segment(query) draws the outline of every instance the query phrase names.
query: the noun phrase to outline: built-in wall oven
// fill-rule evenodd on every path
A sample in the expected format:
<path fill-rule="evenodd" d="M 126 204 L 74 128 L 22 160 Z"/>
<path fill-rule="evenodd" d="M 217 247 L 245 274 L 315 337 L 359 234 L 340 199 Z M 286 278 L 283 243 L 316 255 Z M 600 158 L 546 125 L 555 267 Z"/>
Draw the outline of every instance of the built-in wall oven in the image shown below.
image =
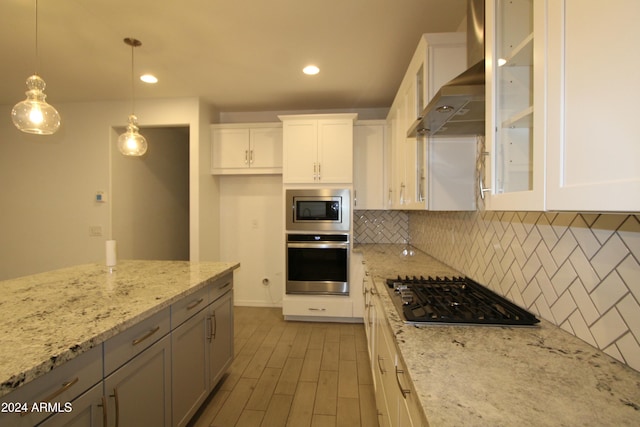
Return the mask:
<path fill-rule="evenodd" d="M 349 288 L 350 224 L 351 220 L 350 207 L 350 189 L 287 189 L 285 194 L 286 204 L 286 294 L 349 295 Z"/>
<path fill-rule="evenodd" d="M 349 253 L 350 249 L 349 234 L 296 234 L 288 233 L 287 240 L 286 268 L 287 272 L 286 293 L 293 294 L 342 295 L 349 295 L 348 279 L 349 275 Z"/>

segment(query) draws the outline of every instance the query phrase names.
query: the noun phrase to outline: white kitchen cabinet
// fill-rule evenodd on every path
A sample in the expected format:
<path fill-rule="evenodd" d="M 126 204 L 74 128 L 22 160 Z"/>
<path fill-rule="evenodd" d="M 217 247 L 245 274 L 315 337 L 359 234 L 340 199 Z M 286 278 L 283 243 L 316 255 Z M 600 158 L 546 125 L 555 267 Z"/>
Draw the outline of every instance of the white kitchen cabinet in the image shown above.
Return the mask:
<path fill-rule="evenodd" d="M 353 124 L 357 116 L 356 114 L 327 114 L 325 115 L 306 115 L 278 116 L 283 122 L 283 183 L 288 184 L 351 184 L 353 180 Z"/>
<path fill-rule="evenodd" d="M 464 33 L 435 33 L 422 36 L 403 79 L 387 117 L 391 142 L 390 183 L 387 187 L 387 204 L 394 209 L 426 209 L 467 210 L 476 208 L 474 203 L 469 204 L 466 197 L 464 203 L 452 204 L 451 194 L 458 194 L 461 181 L 450 181 L 456 185 L 449 187 L 447 179 L 439 180 L 438 170 L 439 164 L 433 160 L 446 154 L 437 155 L 442 145 L 429 143 L 434 138 L 418 137 L 408 137 L 407 133 L 417 118 L 442 85 L 455 77 L 466 69 L 466 38 Z M 466 184 L 465 193 L 473 192 L 475 186 L 475 146 L 470 142 L 464 147 L 463 155 L 450 157 L 451 161 L 447 166 L 457 168 L 459 174 L 465 176 Z M 443 188 L 443 192 L 429 193 L 432 179 Z M 447 137 L 438 137 L 438 141 L 446 141 Z M 445 193 L 445 200 L 437 199 Z M 470 163 L 468 153 L 474 156 Z"/>
<path fill-rule="evenodd" d="M 208 379 L 210 391 L 214 388 L 232 363 L 234 355 L 233 334 L 233 292 L 228 290 L 223 295 L 218 297 L 211 305 L 207 311 L 209 327 L 207 338 L 209 349 L 209 377 Z M 219 282 L 218 288 L 223 288 L 231 280 L 231 276 L 225 281 Z"/>
<path fill-rule="evenodd" d="M 548 91 L 547 106 L 548 124 L 547 155 L 546 208 L 550 210 L 640 212 L 640 143 L 636 105 L 640 87 L 637 71 L 640 67 L 638 48 L 640 38 L 635 28 L 640 12 L 640 3 L 636 0 L 615 0 L 604 3 L 594 0 L 560 0 L 548 2 L 548 67 Z"/>
<path fill-rule="evenodd" d="M 375 290 L 375 285 L 372 286 L 374 291 L 372 299 L 373 305 L 376 315 L 375 338 L 375 347 L 374 358 L 371 362 L 374 376 L 375 390 L 379 416 L 379 422 L 381 426 L 386 425 L 396 427 L 426 427 L 428 424 L 421 407 L 396 344 L 395 338 L 384 314 L 381 299 Z"/>
<path fill-rule="evenodd" d="M 566 0 L 554 2 L 537 2 L 529 0 L 492 0 L 486 2 L 487 46 L 487 113 L 485 173 L 481 188 L 485 187 L 485 208 L 493 210 L 548 210 L 618 212 L 640 212 L 640 156 L 632 94 L 640 92 L 640 84 L 632 71 L 640 64 L 639 55 L 629 55 L 637 49 L 638 37 L 628 32 L 640 10 L 640 3 L 633 0 L 615 0 L 604 7 L 597 1 Z"/>
<path fill-rule="evenodd" d="M 341 296 L 313 296 L 291 295 L 285 295 L 283 302 L 283 316 L 290 318 L 312 318 L 316 317 L 329 318 L 352 318 L 353 314 L 353 303 L 349 297 Z M 350 287 L 350 293 L 354 290 Z"/>
<path fill-rule="evenodd" d="M 352 301 L 352 307 L 353 311 L 352 316 L 355 318 L 365 318 L 366 307 L 365 306 L 365 301 L 367 298 L 365 294 L 366 289 L 365 284 L 365 269 L 362 252 L 352 252 L 350 256 L 349 269 L 350 297 Z"/>
<path fill-rule="evenodd" d="M 211 126 L 212 144 L 211 156 L 212 174 L 219 175 L 248 174 L 282 174 L 282 123 L 256 123 L 242 124 L 217 124 Z"/>
<path fill-rule="evenodd" d="M 536 2 L 529 0 L 487 0 L 485 18 L 486 26 L 486 134 L 484 160 L 484 177 L 481 181 L 481 193 L 485 198 L 485 208 L 491 210 L 545 210 L 545 80 L 546 76 L 544 60 L 546 46 L 545 21 L 545 2 Z"/>
<path fill-rule="evenodd" d="M 166 335 L 108 376 L 104 379 L 104 393 L 107 404 L 107 414 L 109 426 L 141 426 L 145 425 L 162 427 L 171 425 L 171 343 L 170 336 Z"/>
<path fill-rule="evenodd" d="M 387 130 L 386 121 L 380 120 L 357 121 L 354 126 L 354 173 L 353 177 L 354 193 L 354 210 L 382 210 L 387 208 L 386 175 L 386 169 L 385 165 L 387 144 Z"/>

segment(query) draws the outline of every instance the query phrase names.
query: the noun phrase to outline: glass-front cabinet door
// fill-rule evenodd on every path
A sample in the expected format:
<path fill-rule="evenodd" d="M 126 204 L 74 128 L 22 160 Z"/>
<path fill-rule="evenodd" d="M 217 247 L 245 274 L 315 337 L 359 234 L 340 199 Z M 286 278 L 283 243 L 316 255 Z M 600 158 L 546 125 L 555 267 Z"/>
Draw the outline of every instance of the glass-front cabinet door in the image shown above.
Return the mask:
<path fill-rule="evenodd" d="M 485 197 L 485 208 L 493 210 L 544 210 L 544 153 L 545 143 L 544 120 L 544 79 L 542 55 L 544 47 L 544 3 L 531 0 L 487 0 L 486 5 L 486 33 L 487 49 L 486 53 L 487 117 L 484 159 L 485 171 L 480 193 Z"/>

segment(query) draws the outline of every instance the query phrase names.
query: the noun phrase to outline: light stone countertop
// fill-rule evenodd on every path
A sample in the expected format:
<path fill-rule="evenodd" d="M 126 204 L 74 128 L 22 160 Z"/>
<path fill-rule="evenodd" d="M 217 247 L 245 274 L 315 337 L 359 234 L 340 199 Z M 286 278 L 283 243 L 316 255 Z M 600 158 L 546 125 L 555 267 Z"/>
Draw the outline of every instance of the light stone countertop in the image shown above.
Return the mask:
<path fill-rule="evenodd" d="M 640 426 L 640 373 L 619 362 L 583 341 L 544 320 L 535 327 L 466 326 L 411 326 L 402 322 L 385 289 L 385 279 L 402 275 L 462 275 L 416 249 L 414 256 L 402 257 L 403 245 L 356 245 L 354 250 L 363 254 L 366 268 L 373 279 L 384 306 L 387 320 L 391 327 L 415 390 L 431 427 L 460 426 Z"/>
<path fill-rule="evenodd" d="M 0 281 L 0 397 L 27 383 L 109 339 L 120 332 L 169 306 L 174 302 L 210 284 L 218 278 L 240 267 L 237 262 L 143 261 L 119 261 L 115 271 L 109 274 L 105 265 L 97 264 L 82 265 L 4 281 Z"/>

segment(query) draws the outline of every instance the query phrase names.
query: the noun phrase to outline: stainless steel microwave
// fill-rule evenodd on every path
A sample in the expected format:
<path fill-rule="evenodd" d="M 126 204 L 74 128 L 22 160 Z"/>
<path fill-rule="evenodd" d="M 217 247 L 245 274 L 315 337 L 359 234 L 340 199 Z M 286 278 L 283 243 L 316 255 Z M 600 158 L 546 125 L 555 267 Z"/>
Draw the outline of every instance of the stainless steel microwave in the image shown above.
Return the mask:
<path fill-rule="evenodd" d="M 307 231 L 311 232 L 334 231 L 350 232 L 351 215 L 350 210 L 350 189 L 286 189 L 286 231 Z"/>

